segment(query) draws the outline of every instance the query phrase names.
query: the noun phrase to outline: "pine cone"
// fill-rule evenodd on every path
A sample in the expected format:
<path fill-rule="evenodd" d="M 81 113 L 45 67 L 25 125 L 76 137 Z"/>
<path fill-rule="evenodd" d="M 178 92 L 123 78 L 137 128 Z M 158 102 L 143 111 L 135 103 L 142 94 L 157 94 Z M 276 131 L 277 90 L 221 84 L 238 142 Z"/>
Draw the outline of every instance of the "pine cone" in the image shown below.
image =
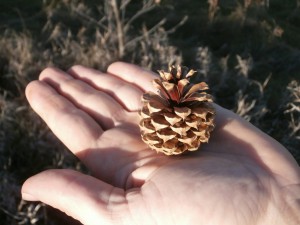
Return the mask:
<path fill-rule="evenodd" d="M 154 87 L 158 89 L 158 94 L 151 92 L 145 93 L 142 97 L 143 106 L 140 112 L 141 119 L 140 123 L 141 135 L 143 141 L 152 149 L 158 152 L 162 152 L 167 155 L 177 155 L 187 151 L 193 151 L 197 150 L 202 142 L 208 142 L 210 134 L 214 127 L 214 122 L 215 110 L 212 104 L 212 96 L 203 91 L 208 89 L 208 85 L 204 82 L 196 84 L 190 83 L 189 79 L 194 75 L 196 71 L 187 69 L 186 67 L 179 67 L 170 66 L 169 72 L 159 71 L 161 79 L 154 79 L 153 83 Z"/>

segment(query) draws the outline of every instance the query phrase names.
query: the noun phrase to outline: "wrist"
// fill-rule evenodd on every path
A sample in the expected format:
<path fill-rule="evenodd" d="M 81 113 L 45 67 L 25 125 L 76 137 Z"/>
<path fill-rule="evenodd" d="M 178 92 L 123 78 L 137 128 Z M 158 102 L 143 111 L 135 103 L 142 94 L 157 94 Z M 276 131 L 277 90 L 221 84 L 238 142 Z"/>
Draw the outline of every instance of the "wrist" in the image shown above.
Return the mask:
<path fill-rule="evenodd" d="M 266 215 L 265 220 L 262 224 L 266 225 L 296 225 L 300 224 L 300 185 L 298 184 L 296 185 L 290 185 L 280 189 L 274 192 L 275 193 L 271 196 L 273 201 L 269 204 Z"/>

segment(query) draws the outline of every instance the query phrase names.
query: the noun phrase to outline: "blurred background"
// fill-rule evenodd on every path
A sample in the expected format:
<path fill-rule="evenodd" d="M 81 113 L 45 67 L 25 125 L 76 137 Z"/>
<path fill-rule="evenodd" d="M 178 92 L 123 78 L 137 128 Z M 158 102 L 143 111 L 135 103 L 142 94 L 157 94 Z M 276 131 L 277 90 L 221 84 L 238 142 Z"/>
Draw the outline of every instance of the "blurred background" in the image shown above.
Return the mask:
<path fill-rule="evenodd" d="M 198 71 L 197 79 L 207 82 L 217 103 L 232 110 L 264 131 L 284 145 L 300 164 L 300 0 L 188 0 L 182 1 L 170 0 L 34 0 L 0 0 L 0 225 L 41 224 L 45 225 L 76 224 L 71 218 L 41 203 L 29 203 L 21 200 L 20 189 L 26 178 L 43 170 L 51 168 L 69 168 L 86 171 L 80 163 L 53 135 L 41 120 L 30 108 L 24 96 L 24 90 L 28 82 L 37 78 L 41 70 L 49 65 L 65 69 L 75 64 L 81 64 L 105 71 L 110 63 L 119 60 L 133 63 L 152 70 L 165 69 L 171 64 L 181 64 Z"/>

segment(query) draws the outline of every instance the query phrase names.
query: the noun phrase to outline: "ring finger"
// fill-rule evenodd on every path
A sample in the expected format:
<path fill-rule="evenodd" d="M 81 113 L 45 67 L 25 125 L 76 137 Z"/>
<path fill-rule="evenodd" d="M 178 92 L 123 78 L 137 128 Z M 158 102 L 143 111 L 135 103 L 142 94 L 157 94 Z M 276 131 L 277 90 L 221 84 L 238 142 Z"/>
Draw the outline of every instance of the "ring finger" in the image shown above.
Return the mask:
<path fill-rule="evenodd" d="M 141 97 L 144 91 L 137 86 L 123 80 L 113 75 L 101 72 L 97 70 L 78 65 L 71 67 L 67 72 L 75 78 L 76 78 L 84 81 L 96 89 L 103 91 L 108 94 L 121 104 L 126 110 L 131 111 L 136 111 L 140 109 L 141 105 Z M 132 74 L 133 79 L 138 75 Z"/>

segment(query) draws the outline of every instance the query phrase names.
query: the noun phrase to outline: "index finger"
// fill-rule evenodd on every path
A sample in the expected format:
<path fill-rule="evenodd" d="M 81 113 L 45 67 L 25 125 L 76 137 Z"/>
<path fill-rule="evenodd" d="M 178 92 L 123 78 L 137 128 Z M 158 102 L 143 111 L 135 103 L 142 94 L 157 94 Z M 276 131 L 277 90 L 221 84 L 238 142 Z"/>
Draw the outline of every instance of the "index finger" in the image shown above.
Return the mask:
<path fill-rule="evenodd" d="M 26 96 L 31 106 L 41 117 L 47 124 L 54 133 L 70 150 L 76 154 L 91 147 L 96 142 L 103 132 L 103 130 L 99 124 L 94 120 L 84 111 L 78 108 L 67 99 L 46 83 L 42 81 L 33 81 L 26 87 Z"/>

